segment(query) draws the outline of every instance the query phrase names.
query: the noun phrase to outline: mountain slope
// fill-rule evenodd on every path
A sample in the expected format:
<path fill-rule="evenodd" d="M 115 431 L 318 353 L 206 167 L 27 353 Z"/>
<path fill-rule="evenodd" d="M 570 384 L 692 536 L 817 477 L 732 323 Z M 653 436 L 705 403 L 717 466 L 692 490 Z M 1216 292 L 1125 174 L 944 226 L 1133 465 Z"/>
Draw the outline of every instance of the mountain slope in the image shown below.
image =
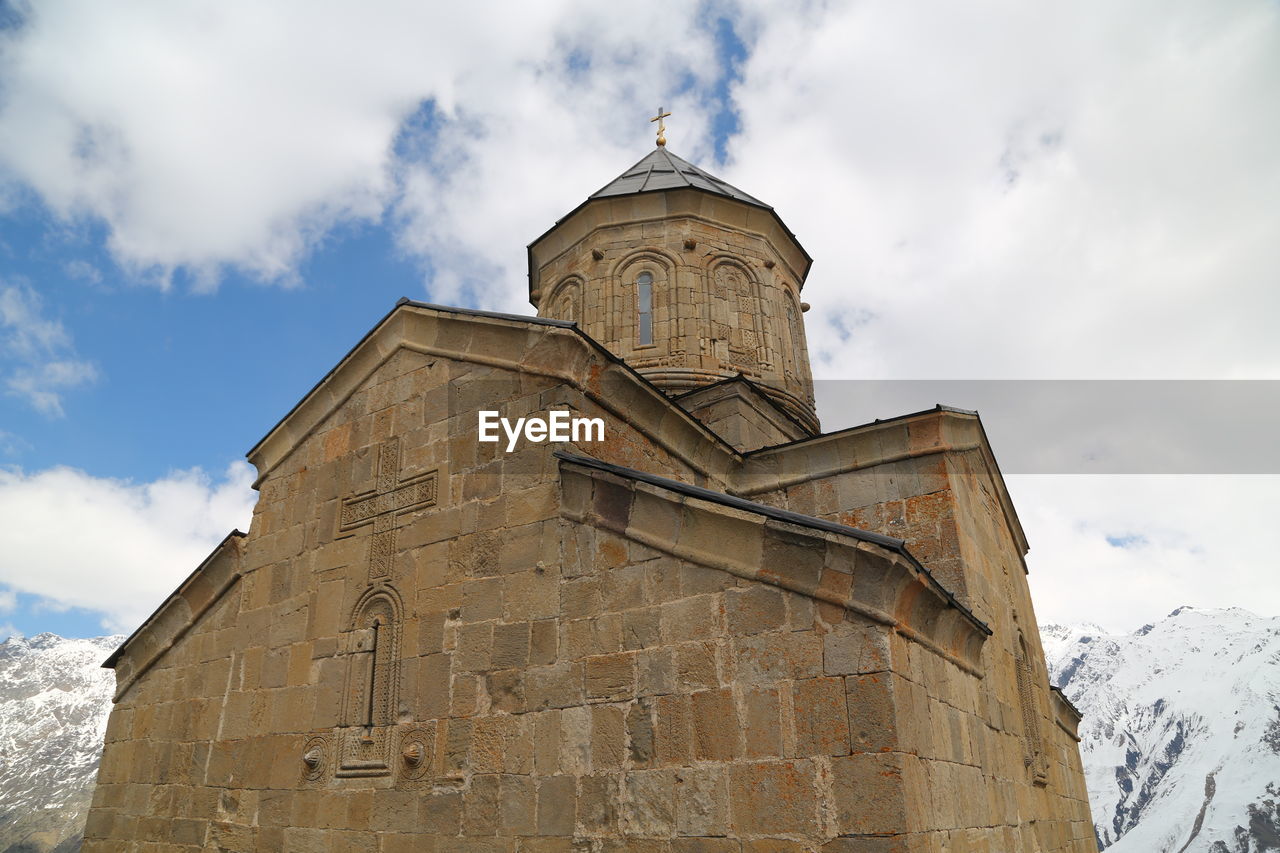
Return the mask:
<path fill-rule="evenodd" d="M 1052 681 L 1084 712 L 1081 748 L 1099 845 L 1113 853 L 1249 853 L 1280 849 L 1280 619 L 1260 617 L 1241 609 L 1212 610 L 1181 607 L 1162 620 L 1130 634 L 1110 634 L 1095 626 L 1043 626 L 1041 630 Z"/>
<path fill-rule="evenodd" d="M 29 638 L 12 638 L 0 645 L 0 851 L 76 850 L 92 795 L 114 684 L 113 673 L 99 665 L 123 639 L 120 635 L 91 639 L 65 639 L 48 633 Z"/>
<path fill-rule="evenodd" d="M 1081 748 L 1099 842 L 1110 853 L 1257 853 L 1280 850 L 1280 619 L 1259 617 L 1244 610 L 1208 610 L 1185 607 L 1132 634 L 1111 634 L 1093 625 L 1041 627 L 1051 678 L 1084 713 Z M 121 641 L 121 636 L 74 641 L 45 634 L 0 644 L 0 853 L 77 850 L 101 751 L 113 682 L 112 673 L 98 665 Z"/>

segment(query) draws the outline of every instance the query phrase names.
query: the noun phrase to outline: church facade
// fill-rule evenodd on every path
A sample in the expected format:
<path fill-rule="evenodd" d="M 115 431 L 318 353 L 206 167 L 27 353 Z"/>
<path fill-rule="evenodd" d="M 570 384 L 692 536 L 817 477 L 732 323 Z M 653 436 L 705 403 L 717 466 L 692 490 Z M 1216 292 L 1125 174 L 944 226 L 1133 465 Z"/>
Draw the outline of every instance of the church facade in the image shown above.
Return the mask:
<path fill-rule="evenodd" d="M 823 434 L 815 412 L 800 296 L 811 259 L 774 210 L 659 147 L 529 245 L 531 318 L 402 301 L 250 451 L 260 494 L 249 533 L 232 532 L 109 660 L 118 681 L 84 850 L 122 850 L 758 853 L 1096 850 L 1076 740 L 1079 713 L 1049 685 L 1026 578 L 1024 536 L 976 413 L 943 407 Z M 548 435 L 548 414 L 602 428 Z M 506 419 L 497 441 L 480 440 L 484 417 Z"/>

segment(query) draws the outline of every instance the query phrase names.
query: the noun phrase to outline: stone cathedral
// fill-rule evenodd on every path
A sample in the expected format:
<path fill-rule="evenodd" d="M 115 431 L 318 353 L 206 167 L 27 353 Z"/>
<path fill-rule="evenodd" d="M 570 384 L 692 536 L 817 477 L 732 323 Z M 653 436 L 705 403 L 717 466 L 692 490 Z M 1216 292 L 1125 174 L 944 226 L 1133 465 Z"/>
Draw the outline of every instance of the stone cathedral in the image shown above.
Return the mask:
<path fill-rule="evenodd" d="M 830 853 L 1096 851 L 1075 733 L 1080 715 L 1049 683 L 1026 578 L 1024 534 L 976 412 L 940 407 L 824 434 L 815 411 L 801 293 L 812 260 L 772 207 L 658 147 L 529 244 L 530 318 L 401 301 L 249 452 L 260 494 L 249 533 L 232 532 L 108 661 L 117 684 L 84 850 L 375 851 L 414 853 Z M 485 412 L 505 425 L 482 441 Z"/>

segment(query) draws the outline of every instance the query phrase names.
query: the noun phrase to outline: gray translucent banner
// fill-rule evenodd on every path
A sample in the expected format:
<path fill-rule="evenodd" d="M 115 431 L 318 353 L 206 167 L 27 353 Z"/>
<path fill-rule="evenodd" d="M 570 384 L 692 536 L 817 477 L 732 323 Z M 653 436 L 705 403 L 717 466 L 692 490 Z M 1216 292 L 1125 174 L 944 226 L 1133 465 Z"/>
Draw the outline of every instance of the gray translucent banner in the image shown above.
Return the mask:
<path fill-rule="evenodd" d="M 909 380 L 905 381 L 821 380 L 815 383 L 818 412 L 826 432 L 932 408 L 938 404 L 978 412 L 1004 474 L 1280 474 L 1280 382 L 1269 380 Z"/>

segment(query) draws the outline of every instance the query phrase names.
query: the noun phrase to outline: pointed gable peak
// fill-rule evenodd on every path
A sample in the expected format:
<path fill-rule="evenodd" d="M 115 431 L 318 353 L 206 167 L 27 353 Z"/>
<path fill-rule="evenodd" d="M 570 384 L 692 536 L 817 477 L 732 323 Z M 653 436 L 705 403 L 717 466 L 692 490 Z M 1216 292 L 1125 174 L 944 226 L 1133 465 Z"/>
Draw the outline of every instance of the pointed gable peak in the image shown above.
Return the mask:
<path fill-rule="evenodd" d="M 730 198 L 762 208 L 772 209 L 770 206 L 717 177 L 673 154 L 663 146 L 659 146 L 608 184 L 589 197 L 595 199 L 691 187 Z"/>

